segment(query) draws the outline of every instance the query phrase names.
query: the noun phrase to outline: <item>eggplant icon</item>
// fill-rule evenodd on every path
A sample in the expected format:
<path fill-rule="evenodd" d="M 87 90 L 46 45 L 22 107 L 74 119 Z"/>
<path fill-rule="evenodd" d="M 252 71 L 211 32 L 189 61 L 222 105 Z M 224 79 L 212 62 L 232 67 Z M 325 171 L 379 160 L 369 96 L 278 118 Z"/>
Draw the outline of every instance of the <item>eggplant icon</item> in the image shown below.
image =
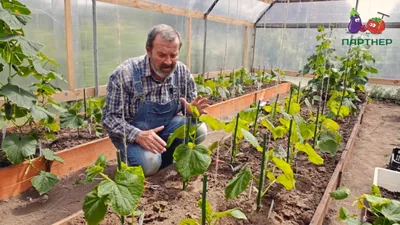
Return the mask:
<path fill-rule="evenodd" d="M 350 14 L 350 23 L 348 25 L 348 31 L 351 33 L 356 33 L 360 31 L 362 24 L 362 22 L 358 12 L 353 8 Z"/>

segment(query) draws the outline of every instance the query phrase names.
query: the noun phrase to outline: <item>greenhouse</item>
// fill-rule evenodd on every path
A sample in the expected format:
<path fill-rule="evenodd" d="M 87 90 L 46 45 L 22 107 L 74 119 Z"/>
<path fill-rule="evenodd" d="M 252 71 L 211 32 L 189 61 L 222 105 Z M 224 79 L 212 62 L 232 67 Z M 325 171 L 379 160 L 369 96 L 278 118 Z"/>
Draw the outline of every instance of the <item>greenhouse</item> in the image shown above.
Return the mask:
<path fill-rule="evenodd" d="M 258 225 L 400 225 L 400 74 L 400 0 L 88 0 L 0 0 L 0 125 L 2 129 L 0 152 L 0 224 L 15 225 L 110 225 L 237 225 L 251 224 Z"/>

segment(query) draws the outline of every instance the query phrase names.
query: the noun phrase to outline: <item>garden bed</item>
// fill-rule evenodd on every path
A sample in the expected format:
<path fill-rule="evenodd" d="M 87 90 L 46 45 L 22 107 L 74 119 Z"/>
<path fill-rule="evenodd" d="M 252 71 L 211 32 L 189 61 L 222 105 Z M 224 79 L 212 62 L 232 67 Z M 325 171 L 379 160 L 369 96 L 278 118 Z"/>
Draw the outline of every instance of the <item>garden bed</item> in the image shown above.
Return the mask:
<path fill-rule="evenodd" d="M 207 199 L 216 211 L 222 211 L 234 208 L 240 208 L 246 215 L 249 221 L 240 221 L 230 218 L 221 219 L 220 224 L 310 224 L 313 219 L 323 197 L 332 182 L 331 178 L 336 180 L 335 171 L 342 168 L 347 148 L 351 146 L 355 135 L 350 135 L 356 132 L 361 116 L 353 115 L 344 120 L 338 122 L 341 127 L 340 133 L 343 138 L 340 151 L 333 157 L 323 153 L 324 164 L 318 166 L 309 162 L 303 153 L 298 155 L 294 169 L 296 180 L 296 189 L 287 192 L 281 185 L 273 186 L 263 199 L 261 211 L 256 211 L 256 193 L 252 185 L 236 199 L 227 200 L 224 195 L 224 191 L 228 182 L 232 179 L 234 175 L 228 163 L 219 163 L 218 171 L 214 162 L 208 169 L 209 176 L 208 180 Z M 173 165 L 149 179 L 149 181 L 160 186 L 159 190 L 147 190 L 144 194 L 139 209 L 145 212 L 144 224 L 177 224 L 184 218 L 200 218 L 201 211 L 196 202 L 201 199 L 202 185 L 202 177 L 192 180 L 186 190 L 182 191 L 182 180 Z M 236 157 L 236 162 L 247 163 L 252 170 L 254 175 L 258 175 L 260 168 L 261 154 L 246 142 L 241 142 L 239 148 L 240 154 Z M 219 159 L 225 162 L 230 162 L 230 155 L 227 150 L 231 140 L 227 139 L 224 147 L 220 148 Z M 72 225 L 84 224 L 83 214 L 78 214 L 66 222 L 60 223 Z M 120 221 L 113 213 L 109 212 L 102 224 L 115 224 Z M 285 139 L 273 144 L 280 144 L 285 148 Z M 274 203 L 268 219 L 272 199 Z M 260 129 L 261 133 L 266 130 Z M 324 214 L 318 215 L 323 218 Z M 345 154 L 341 154 L 344 150 Z"/>
<path fill-rule="evenodd" d="M 46 161 L 39 158 L 33 160 L 34 165 L 39 169 L 49 171 L 58 176 L 63 176 L 81 169 L 92 164 L 93 162 L 100 153 L 104 153 L 110 160 L 116 158 L 115 149 L 108 137 L 105 135 L 98 137 L 93 134 L 89 134 L 87 129 L 80 129 L 80 137 L 77 136 L 77 132 L 73 129 L 65 128 L 56 133 L 57 139 L 53 142 L 42 141 L 42 148 L 49 148 L 57 153 L 65 162 L 62 164 L 55 162 L 50 166 Z M 26 162 L 16 165 L 12 165 L 3 157 L 0 165 L 0 199 L 15 196 L 27 190 L 31 187 L 30 179 L 38 173 L 33 169 L 25 172 L 30 163 Z M 290 89 L 290 83 L 282 83 L 275 86 L 257 91 L 225 101 L 213 105 L 208 109 L 211 116 L 218 118 L 228 115 L 234 114 L 248 107 L 252 103 L 261 98 L 264 100 L 273 95 L 285 93 Z M 8 133 L 16 132 L 16 130 L 10 129 Z"/>

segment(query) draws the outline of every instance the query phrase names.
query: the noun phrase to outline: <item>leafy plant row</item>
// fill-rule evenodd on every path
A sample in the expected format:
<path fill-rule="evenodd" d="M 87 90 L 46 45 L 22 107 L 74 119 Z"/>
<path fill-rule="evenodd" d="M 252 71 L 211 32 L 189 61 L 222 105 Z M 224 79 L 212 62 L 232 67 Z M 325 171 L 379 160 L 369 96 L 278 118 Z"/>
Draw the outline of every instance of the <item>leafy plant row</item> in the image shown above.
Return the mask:
<path fill-rule="evenodd" d="M 43 45 L 27 38 L 24 29 L 30 19 L 31 12 L 26 6 L 15 0 L 0 0 L 0 72 L 4 75 L 3 80 L 0 84 L 0 125 L 2 129 L 2 142 L 0 156 L 0 160 L 4 161 L 6 159 L 14 165 L 27 161 L 30 165 L 26 172 L 32 168 L 38 171 L 38 175 L 31 179 L 32 184 L 40 194 L 44 194 L 57 184 L 59 180 L 54 174 L 36 168 L 31 161 L 38 156 L 50 161 L 64 162 L 50 149 L 41 147 L 41 140 L 54 141 L 57 133 L 62 128 L 78 128 L 78 136 L 80 128 L 89 127 L 89 132 L 93 132 L 99 135 L 101 131 L 100 121 L 103 99 L 93 98 L 77 102 L 70 106 L 64 106 L 53 99 L 52 95 L 62 90 L 54 84 L 58 81 L 65 82 L 67 81 L 51 67 L 59 67 L 56 61 L 48 57 L 42 52 Z M 10 123 L 17 129 L 9 134 L 6 130 Z M 84 114 L 80 113 L 84 104 Z M 61 121 L 55 120 L 58 114 Z"/>

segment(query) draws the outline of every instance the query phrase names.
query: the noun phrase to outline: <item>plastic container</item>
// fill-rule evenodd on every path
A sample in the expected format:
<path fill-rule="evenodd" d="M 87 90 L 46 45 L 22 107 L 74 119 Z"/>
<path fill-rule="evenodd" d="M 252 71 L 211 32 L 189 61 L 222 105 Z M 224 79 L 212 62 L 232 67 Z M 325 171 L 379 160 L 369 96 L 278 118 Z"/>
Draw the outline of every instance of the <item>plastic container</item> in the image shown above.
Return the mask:
<path fill-rule="evenodd" d="M 400 172 L 383 168 L 376 167 L 375 169 L 374 178 L 373 184 L 379 187 L 385 188 L 386 189 L 392 192 L 400 192 Z"/>
<path fill-rule="evenodd" d="M 400 148 L 395 148 L 392 150 L 392 154 L 390 158 L 389 167 L 391 170 L 395 170 L 400 172 Z"/>

